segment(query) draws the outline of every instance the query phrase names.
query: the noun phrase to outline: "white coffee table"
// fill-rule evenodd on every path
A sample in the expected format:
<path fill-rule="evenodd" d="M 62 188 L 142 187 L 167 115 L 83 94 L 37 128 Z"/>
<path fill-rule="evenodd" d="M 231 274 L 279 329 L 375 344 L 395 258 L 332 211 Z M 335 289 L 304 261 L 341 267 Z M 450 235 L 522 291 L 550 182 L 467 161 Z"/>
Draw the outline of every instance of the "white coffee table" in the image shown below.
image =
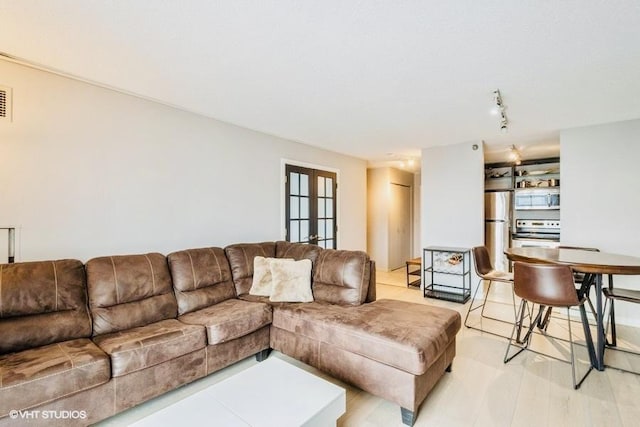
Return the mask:
<path fill-rule="evenodd" d="M 142 419 L 132 425 L 139 427 L 169 425 L 185 426 L 192 425 L 216 425 L 234 427 L 252 427 L 322 426 L 335 425 L 336 421 L 346 410 L 345 390 L 273 356 L 268 359 Z"/>

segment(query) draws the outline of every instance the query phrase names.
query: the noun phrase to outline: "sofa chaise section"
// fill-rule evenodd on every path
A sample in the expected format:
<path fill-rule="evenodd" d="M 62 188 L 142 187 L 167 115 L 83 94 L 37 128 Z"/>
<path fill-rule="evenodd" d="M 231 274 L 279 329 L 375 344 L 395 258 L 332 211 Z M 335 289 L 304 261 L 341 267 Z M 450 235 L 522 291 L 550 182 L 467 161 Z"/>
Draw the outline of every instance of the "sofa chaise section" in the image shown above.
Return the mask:
<path fill-rule="evenodd" d="M 412 425 L 418 408 L 438 380 L 450 367 L 455 354 L 455 338 L 461 324 L 459 312 L 443 308 L 392 300 L 381 300 L 365 304 L 369 283 L 367 267 L 370 261 L 364 252 L 325 250 L 319 255 L 314 272 L 313 290 L 315 303 L 274 306 L 274 318 L 271 331 L 271 347 L 318 368 L 339 379 L 355 385 L 368 392 L 399 404 L 405 424 Z"/>

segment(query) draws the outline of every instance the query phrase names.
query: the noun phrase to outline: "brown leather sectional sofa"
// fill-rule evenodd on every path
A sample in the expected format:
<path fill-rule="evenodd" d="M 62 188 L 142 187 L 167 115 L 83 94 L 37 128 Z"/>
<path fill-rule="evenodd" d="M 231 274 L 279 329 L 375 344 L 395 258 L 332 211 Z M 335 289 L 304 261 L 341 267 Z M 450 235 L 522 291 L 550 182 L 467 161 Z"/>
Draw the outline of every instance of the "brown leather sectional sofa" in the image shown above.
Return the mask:
<path fill-rule="evenodd" d="M 455 354 L 455 337 L 460 327 L 460 315 L 452 310 L 391 300 L 375 300 L 375 265 L 364 252 L 324 250 L 316 246 L 278 241 L 176 251 L 166 257 L 158 253 L 94 258 L 84 265 L 75 259 L 0 265 L 0 425 L 89 425 L 255 354 L 260 362 L 273 348 L 401 406 L 403 422 L 412 426 L 418 407 L 441 376 L 449 369 Z M 271 303 L 268 298 L 250 295 L 254 256 L 312 260 L 313 303 Z"/>

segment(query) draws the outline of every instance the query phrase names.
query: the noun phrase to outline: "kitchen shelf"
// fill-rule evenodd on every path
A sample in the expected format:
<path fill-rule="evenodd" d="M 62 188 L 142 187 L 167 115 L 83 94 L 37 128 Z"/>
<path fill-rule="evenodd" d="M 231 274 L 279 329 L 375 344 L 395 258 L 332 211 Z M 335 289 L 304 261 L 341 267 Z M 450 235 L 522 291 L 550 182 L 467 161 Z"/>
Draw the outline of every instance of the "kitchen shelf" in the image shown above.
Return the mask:
<path fill-rule="evenodd" d="M 423 249 L 423 266 L 425 282 L 424 291 L 424 297 L 434 298 L 461 303 L 465 303 L 470 298 L 471 294 L 470 249 L 466 248 L 454 247 L 431 246 Z"/>
<path fill-rule="evenodd" d="M 485 169 L 485 190 L 507 190 L 514 187 L 514 171 L 512 165 L 496 164 Z"/>
<path fill-rule="evenodd" d="M 549 158 L 530 160 L 525 160 L 519 165 L 515 165 L 508 163 L 494 163 L 485 165 L 485 191 L 526 190 L 534 189 L 538 188 L 542 189 L 559 188 L 559 185 L 553 186 L 549 186 L 546 181 L 553 179 L 560 181 L 560 158 L 555 158 Z M 519 184 L 524 181 L 528 181 L 534 183 L 528 187 L 519 187 Z M 507 174 L 499 178 L 494 175 Z M 543 181 L 546 185 L 536 185 Z"/>

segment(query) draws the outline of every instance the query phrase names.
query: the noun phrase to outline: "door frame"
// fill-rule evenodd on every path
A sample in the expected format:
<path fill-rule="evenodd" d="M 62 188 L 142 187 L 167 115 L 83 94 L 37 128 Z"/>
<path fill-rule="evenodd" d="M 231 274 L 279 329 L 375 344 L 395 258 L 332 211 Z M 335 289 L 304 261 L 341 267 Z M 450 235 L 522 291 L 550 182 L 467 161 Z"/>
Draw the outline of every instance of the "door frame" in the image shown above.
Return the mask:
<path fill-rule="evenodd" d="M 337 228 L 336 236 L 337 242 L 336 248 L 340 248 L 341 240 L 341 198 L 340 170 L 332 167 L 289 159 L 285 158 L 281 158 L 280 189 L 280 205 L 281 209 L 280 230 L 280 240 L 286 240 L 286 180 L 286 164 L 313 169 L 328 171 L 336 174 L 336 202 L 337 206 L 336 213 L 335 224 Z"/>

